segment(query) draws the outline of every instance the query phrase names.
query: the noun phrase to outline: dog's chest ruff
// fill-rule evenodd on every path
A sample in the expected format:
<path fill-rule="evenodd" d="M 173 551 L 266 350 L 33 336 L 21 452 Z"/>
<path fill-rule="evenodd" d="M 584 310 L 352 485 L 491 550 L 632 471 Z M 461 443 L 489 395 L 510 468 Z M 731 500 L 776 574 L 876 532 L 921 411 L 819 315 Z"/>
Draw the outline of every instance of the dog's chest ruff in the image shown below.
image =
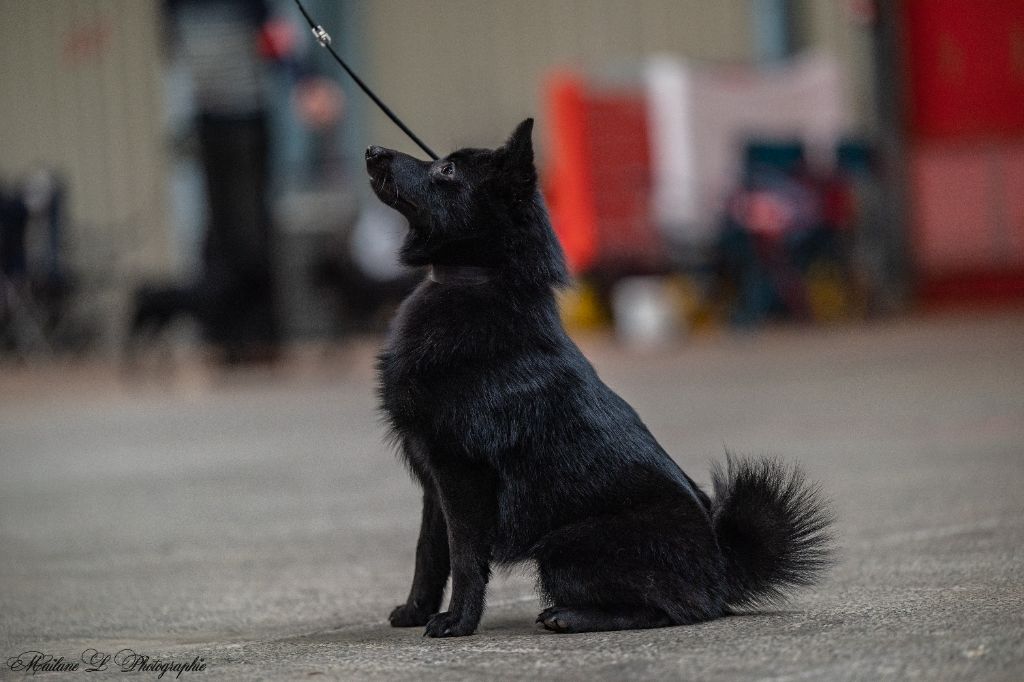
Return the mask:
<path fill-rule="evenodd" d="M 441 419 L 464 400 L 467 377 L 472 375 L 467 366 L 472 360 L 455 349 L 469 342 L 466 332 L 458 333 L 450 317 L 458 303 L 446 306 L 438 301 L 440 284 L 431 284 L 429 289 L 413 295 L 396 318 L 378 366 L 382 407 L 393 427 L 399 431 L 430 429 L 430 423 Z M 476 273 L 457 273 L 454 277 L 472 276 Z"/>

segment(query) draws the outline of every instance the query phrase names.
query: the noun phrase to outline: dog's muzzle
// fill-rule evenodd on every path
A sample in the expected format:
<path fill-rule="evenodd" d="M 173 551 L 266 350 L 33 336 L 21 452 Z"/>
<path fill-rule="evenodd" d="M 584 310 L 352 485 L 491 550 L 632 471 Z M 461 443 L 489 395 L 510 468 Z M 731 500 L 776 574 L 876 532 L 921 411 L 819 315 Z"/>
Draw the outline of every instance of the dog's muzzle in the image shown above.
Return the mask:
<path fill-rule="evenodd" d="M 393 151 L 376 145 L 371 145 L 366 149 L 365 156 L 368 171 L 373 172 L 379 170 L 387 164 L 393 157 Z"/>

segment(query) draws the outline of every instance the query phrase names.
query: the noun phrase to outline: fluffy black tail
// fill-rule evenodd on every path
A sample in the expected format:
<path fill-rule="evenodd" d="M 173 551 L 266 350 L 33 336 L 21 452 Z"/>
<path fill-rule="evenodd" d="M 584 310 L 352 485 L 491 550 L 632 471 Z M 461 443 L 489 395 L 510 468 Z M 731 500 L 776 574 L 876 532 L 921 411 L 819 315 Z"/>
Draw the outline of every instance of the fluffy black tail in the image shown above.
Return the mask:
<path fill-rule="evenodd" d="M 813 584 L 833 562 L 832 538 L 829 531 L 834 518 L 829 505 L 816 485 L 809 484 L 798 467 L 785 465 L 777 459 L 738 459 L 728 456 L 725 469 L 716 464 L 712 472 L 715 497 L 712 507 L 713 524 L 726 562 L 729 589 L 726 600 L 729 605 L 738 607 L 776 601 L 785 597 L 790 588 Z"/>

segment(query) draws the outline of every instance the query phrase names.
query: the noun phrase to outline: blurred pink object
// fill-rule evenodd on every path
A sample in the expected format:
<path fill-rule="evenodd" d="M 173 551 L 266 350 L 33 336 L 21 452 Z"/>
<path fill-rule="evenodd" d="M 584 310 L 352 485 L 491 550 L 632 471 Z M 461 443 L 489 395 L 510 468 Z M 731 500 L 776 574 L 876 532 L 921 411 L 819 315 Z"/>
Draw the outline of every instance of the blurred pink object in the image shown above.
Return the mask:
<path fill-rule="evenodd" d="M 294 96 L 294 102 L 299 116 L 305 124 L 314 129 L 323 129 L 333 125 L 339 121 L 344 112 L 345 98 L 342 89 L 332 80 L 323 77 L 307 78 L 297 85 Z"/>

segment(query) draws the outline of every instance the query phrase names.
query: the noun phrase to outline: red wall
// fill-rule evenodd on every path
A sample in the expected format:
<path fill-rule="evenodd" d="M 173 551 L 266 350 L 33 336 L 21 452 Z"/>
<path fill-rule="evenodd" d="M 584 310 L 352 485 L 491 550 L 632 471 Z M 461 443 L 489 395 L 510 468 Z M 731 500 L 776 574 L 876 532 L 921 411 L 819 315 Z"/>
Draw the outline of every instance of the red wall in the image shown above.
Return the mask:
<path fill-rule="evenodd" d="M 902 6 L 908 91 L 905 122 L 908 144 L 910 173 L 911 245 L 921 292 L 925 298 L 988 298 L 1024 295 L 1024 0 L 904 0 Z"/>

